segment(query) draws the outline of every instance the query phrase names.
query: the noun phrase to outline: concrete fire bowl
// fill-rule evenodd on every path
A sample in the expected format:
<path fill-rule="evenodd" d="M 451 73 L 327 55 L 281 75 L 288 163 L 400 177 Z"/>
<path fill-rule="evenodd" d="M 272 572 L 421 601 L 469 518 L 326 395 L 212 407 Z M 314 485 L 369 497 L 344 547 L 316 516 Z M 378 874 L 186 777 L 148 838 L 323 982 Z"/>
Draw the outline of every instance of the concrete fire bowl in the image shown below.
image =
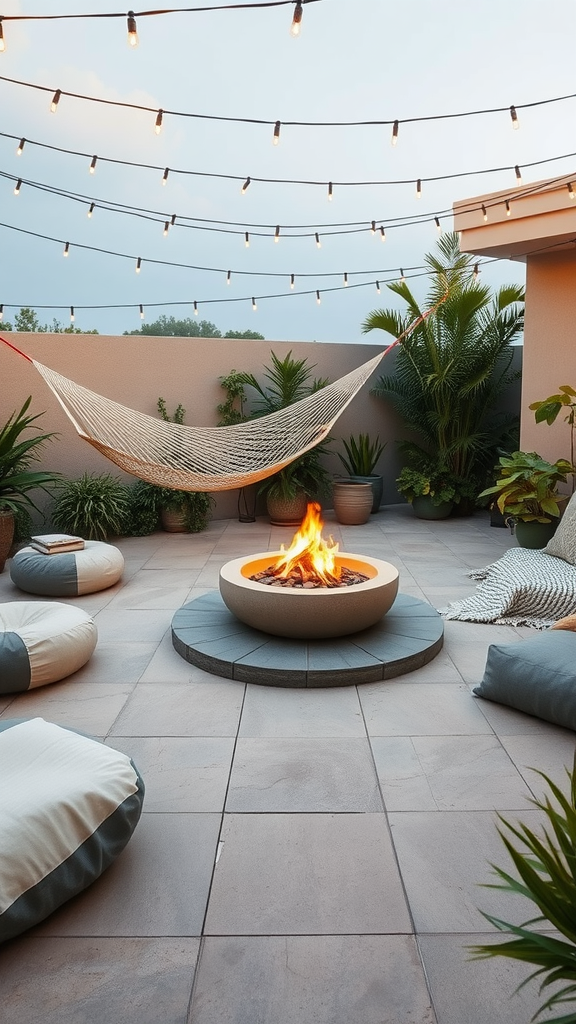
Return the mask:
<path fill-rule="evenodd" d="M 241 621 L 254 628 L 273 635 L 301 639 L 316 639 L 338 637 L 356 633 L 373 625 L 381 619 L 392 606 L 398 591 L 398 571 L 390 563 L 377 559 L 340 552 L 336 557 L 337 564 L 370 577 L 367 581 L 347 587 L 305 589 L 275 587 L 253 581 L 249 577 L 267 568 L 277 560 L 281 552 L 264 552 L 236 559 L 225 564 L 220 570 L 219 585 L 222 598 L 229 610 Z"/>

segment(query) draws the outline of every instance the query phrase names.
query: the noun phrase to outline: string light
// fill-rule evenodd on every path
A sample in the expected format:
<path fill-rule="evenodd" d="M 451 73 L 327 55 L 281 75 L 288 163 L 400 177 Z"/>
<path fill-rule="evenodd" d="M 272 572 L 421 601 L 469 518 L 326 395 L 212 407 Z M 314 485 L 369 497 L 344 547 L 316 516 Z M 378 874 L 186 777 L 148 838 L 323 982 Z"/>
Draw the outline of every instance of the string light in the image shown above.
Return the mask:
<path fill-rule="evenodd" d="M 386 241 L 386 237 L 385 230 L 383 226 L 380 227 L 381 241 L 384 242 Z"/>
<path fill-rule="evenodd" d="M 510 217 L 511 213 L 511 209 L 510 204 L 508 200 L 505 201 L 506 215 L 508 217 Z"/>
<path fill-rule="evenodd" d="M 176 214 L 173 214 L 171 217 L 170 222 L 171 226 L 174 226 L 176 221 Z"/>
<path fill-rule="evenodd" d="M 376 279 L 375 285 L 377 293 L 378 294 L 380 294 L 381 293 L 380 282 L 377 280 Z"/>
<path fill-rule="evenodd" d="M 510 109 L 510 114 L 512 123 L 512 127 L 514 130 L 518 130 L 520 126 L 515 106 L 511 104 Z"/>
<path fill-rule="evenodd" d="M 483 203 L 481 207 L 483 217 L 483 221 L 486 222 L 488 221 L 488 216 L 486 207 Z"/>
<path fill-rule="evenodd" d="M 332 182 L 328 182 L 328 200 L 332 202 L 333 194 L 333 186 Z"/>
<path fill-rule="evenodd" d="M 300 23 L 301 25 L 303 11 L 302 6 L 302 0 L 296 0 L 296 4 L 291 25 L 290 32 L 292 36 L 297 37 L 300 33 Z"/>
<path fill-rule="evenodd" d="M 479 264 L 475 262 L 473 274 L 475 280 L 478 278 L 479 274 Z"/>
<path fill-rule="evenodd" d="M 418 177 L 416 184 L 416 197 L 417 199 L 421 199 L 422 191 L 421 183 L 421 179 L 419 178 Z"/>
<path fill-rule="evenodd" d="M 348 274 L 345 272 L 343 276 L 343 285 L 344 287 L 348 287 Z"/>
<path fill-rule="evenodd" d="M 522 177 L 519 165 L 515 165 L 515 169 L 514 167 L 516 177 L 517 185 L 521 185 L 522 183 Z"/>
<path fill-rule="evenodd" d="M 374 236 L 376 232 L 376 222 L 373 220 L 372 219 L 371 226 L 371 234 Z"/>
<path fill-rule="evenodd" d="M 64 257 L 68 257 L 70 248 L 70 244 L 67 240 L 64 247 L 63 254 Z"/>
<path fill-rule="evenodd" d="M 290 289 L 294 291 L 295 283 L 295 275 L 293 272 L 290 276 Z"/>
<path fill-rule="evenodd" d="M 574 200 L 576 198 L 576 194 L 574 190 L 573 184 L 571 181 L 567 186 L 568 191 L 570 199 Z"/>
<path fill-rule="evenodd" d="M 16 151 L 16 155 L 19 156 L 22 154 L 26 141 L 26 139 L 22 137 Z"/>
<path fill-rule="evenodd" d="M 50 107 L 50 112 L 55 113 L 57 110 L 61 95 L 61 90 L 57 89 L 53 96 Z"/>
<path fill-rule="evenodd" d="M 399 129 L 399 121 L 395 120 L 393 124 L 391 143 L 392 147 L 397 145 Z"/>
<path fill-rule="evenodd" d="M 277 225 L 275 230 L 274 241 L 276 243 L 278 243 L 280 238 L 280 227 L 281 226 Z"/>
<path fill-rule="evenodd" d="M 198 316 L 198 305 L 196 300 L 194 300 L 193 307 L 194 315 Z"/>
<path fill-rule="evenodd" d="M 275 123 L 273 135 L 273 143 L 276 147 L 278 145 L 280 137 L 280 131 L 281 123 L 278 119 Z"/>
<path fill-rule="evenodd" d="M 4 52 L 6 48 L 3 30 L 3 18 L 4 17 L 0 16 L 0 52 Z"/>
<path fill-rule="evenodd" d="M 137 47 L 139 42 L 137 31 L 136 20 L 133 11 L 129 11 L 127 17 L 128 43 L 132 48 Z"/>
<path fill-rule="evenodd" d="M 250 245 L 249 233 L 247 230 L 245 233 L 245 246 L 247 249 Z"/>
<path fill-rule="evenodd" d="M 405 283 L 405 277 L 404 272 L 402 268 L 400 268 L 400 283 Z"/>
<path fill-rule="evenodd" d="M 167 166 L 164 170 L 162 178 L 162 184 L 164 187 L 167 183 L 168 178 L 169 174 L 169 169 Z"/>
<path fill-rule="evenodd" d="M 0 304 L 0 321 L 2 321 L 3 320 L 4 308 L 3 304 Z"/>
<path fill-rule="evenodd" d="M 252 307 L 253 311 L 255 311 L 257 310 L 257 306 L 256 302 L 255 297 L 252 297 Z"/>
<path fill-rule="evenodd" d="M 154 132 L 159 135 L 162 129 L 163 114 L 163 110 L 159 109 L 156 116 Z"/>
<path fill-rule="evenodd" d="M 97 160 L 97 156 L 95 154 L 92 158 L 89 168 L 89 173 L 94 174 L 95 172 Z"/>
<path fill-rule="evenodd" d="M 74 324 L 75 320 L 74 306 L 70 306 L 70 322 Z"/>
<path fill-rule="evenodd" d="M 319 249 L 321 248 L 321 244 L 320 237 L 318 232 L 315 232 L 315 240 L 317 248 Z"/>
<path fill-rule="evenodd" d="M 433 218 L 439 235 L 443 234 L 442 233 L 442 229 L 440 221 L 437 215 Z"/>
<path fill-rule="evenodd" d="M 166 221 L 165 220 L 163 234 L 165 238 L 168 234 L 170 225 L 168 221 Z"/>
<path fill-rule="evenodd" d="M 91 220 L 96 204 L 93 202 L 91 202 L 87 213 L 87 217 Z"/>
<path fill-rule="evenodd" d="M 227 286 L 229 286 L 231 282 L 231 272 L 229 269 L 227 272 L 226 282 Z"/>
<path fill-rule="evenodd" d="M 316 290 L 316 301 L 319 306 L 321 303 L 321 299 L 319 290 Z"/>
<path fill-rule="evenodd" d="M 251 183 L 251 180 L 249 176 L 248 176 L 245 181 L 241 189 L 241 194 L 244 195 L 248 189 Z"/>
<path fill-rule="evenodd" d="M 138 257 L 136 261 L 135 272 L 138 275 L 141 271 L 142 261 L 142 257 Z"/>
<path fill-rule="evenodd" d="M 18 196 L 20 192 L 22 184 L 22 179 L 19 178 L 14 188 L 14 196 Z"/>
<path fill-rule="evenodd" d="M 142 304 L 139 305 L 140 319 L 143 320 L 144 318 L 144 309 Z"/>

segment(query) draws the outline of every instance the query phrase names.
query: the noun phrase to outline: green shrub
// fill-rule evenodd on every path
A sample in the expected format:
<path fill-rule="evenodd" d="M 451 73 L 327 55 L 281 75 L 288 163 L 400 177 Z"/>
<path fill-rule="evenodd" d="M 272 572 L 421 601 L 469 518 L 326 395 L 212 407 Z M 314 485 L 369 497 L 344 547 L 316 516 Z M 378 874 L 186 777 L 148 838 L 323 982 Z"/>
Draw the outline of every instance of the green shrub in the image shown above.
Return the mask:
<path fill-rule="evenodd" d="M 128 536 L 147 536 L 154 532 L 159 526 L 160 511 L 159 488 L 145 481 L 138 480 L 134 485 L 128 488 L 128 509 L 124 525 L 123 532 Z"/>
<path fill-rule="evenodd" d="M 111 536 L 121 535 L 124 530 L 130 506 L 129 488 L 110 474 L 93 474 L 85 473 L 81 478 L 68 481 L 62 485 L 53 507 L 51 515 L 54 525 L 60 530 L 94 540 L 105 540 Z"/>

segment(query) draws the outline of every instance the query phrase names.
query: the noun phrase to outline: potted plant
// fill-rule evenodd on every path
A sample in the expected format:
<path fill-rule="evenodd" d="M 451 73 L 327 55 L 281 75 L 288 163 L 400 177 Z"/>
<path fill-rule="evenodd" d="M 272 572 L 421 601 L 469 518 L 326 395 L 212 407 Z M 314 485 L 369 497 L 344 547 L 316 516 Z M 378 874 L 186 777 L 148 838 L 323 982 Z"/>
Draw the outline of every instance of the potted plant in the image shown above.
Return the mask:
<path fill-rule="evenodd" d="M 412 504 L 415 515 L 419 518 L 431 520 L 435 520 L 447 518 L 452 510 L 457 489 L 457 485 L 454 477 L 446 467 L 430 465 L 426 468 L 404 467 L 396 481 L 396 485 L 398 490 L 408 502 Z"/>
<path fill-rule="evenodd" d="M 214 500 L 209 493 L 197 491 L 192 492 L 159 487 L 155 487 L 163 530 L 170 532 L 200 532 L 208 526 L 210 510 Z"/>
<path fill-rule="evenodd" d="M 123 533 L 130 505 L 129 488 L 117 478 L 109 474 L 84 473 L 80 478 L 65 481 L 60 487 L 51 512 L 52 521 L 59 530 L 80 536 L 85 539 L 105 541 L 112 536 L 117 536 Z"/>
<path fill-rule="evenodd" d="M 342 439 L 346 454 L 336 453 L 347 471 L 351 479 L 363 482 L 370 482 L 373 495 L 372 513 L 376 513 L 380 506 L 383 490 L 383 479 L 381 475 L 375 474 L 374 470 L 379 459 L 386 446 L 386 442 L 381 444 L 378 436 L 373 442 L 368 435 L 360 433 L 357 437 L 351 434 L 348 440 Z"/>
<path fill-rule="evenodd" d="M 318 446 L 261 482 L 257 494 L 265 496 L 268 514 L 273 525 L 299 525 L 304 517 L 308 502 L 319 498 L 328 492 L 330 484 L 330 477 L 320 461 L 320 455 L 324 450 L 322 446 Z"/>
<path fill-rule="evenodd" d="M 14 411 L 0 431 L 0 572 L 3 571 L 13 540 L 16 514 L 28 508 L 37 508 L 29 493 L 37 487 L 49 493 L 48 489 L 58 481 L 60 474 L 46 471 L 33 471 L 30 467 L 33 462 L 38 460 L 40 451 L 46 442 L 56 435 L 52 433 L 34 434 L 23 439 L 24 432 L 37 429 L 34 425 L 36 420 L 43 414 L 27 415 L 31 400 L 30 395 L 18 413 Z"/>
<path fill-rule="evenodd" d="M 561 512 L 560 506 L 569 496 L 558 492 L 558 484 L 567 482 L 568 475 L 574 473 L 574 467 L 568 460 L 560 459 L 551 464 L 536 453 L 516 451 L 506 456 L 501 456 L 497 468 L 498 477 L 495 484 L 481 492 L 479 498 L 494 497 L 498 507 L 515 533 L 520 546 L 531 548 L 543 548 L 555 531 Z"/>

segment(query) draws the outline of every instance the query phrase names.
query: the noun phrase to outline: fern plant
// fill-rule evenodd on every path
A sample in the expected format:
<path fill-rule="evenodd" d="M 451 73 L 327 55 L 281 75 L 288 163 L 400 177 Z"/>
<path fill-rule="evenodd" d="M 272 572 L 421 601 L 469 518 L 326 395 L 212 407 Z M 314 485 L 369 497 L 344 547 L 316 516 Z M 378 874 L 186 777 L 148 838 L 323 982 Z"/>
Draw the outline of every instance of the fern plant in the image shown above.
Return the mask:
<path fill-rule="evenodd" d="M 545 815 L 547 822 L 542 834 L 538 835 L 524 824 L 515 825 L 498 815 L 503 827 L 499 832 L 519 877 L 515 877 L 499 867 L 491 865 L 500 882 L 486 886 L 526 897 L 536 905 L 540 913 L 518 927 L 487 913 L 482 914 L 498 931 L 513 936 L 508 941 L 469 947 L 475 960 L 501 956 L 535 965 L 536 969 L 522 982 L 517 991 L 533 979 L 540 979 L 540 995 L 555 989 L 546 999 L 532 1019 L 571 1003 L 576 1004 L 576 769 L 567 772 L 570 788 L 569 798 L 542 772 L 537 772 L 545 781 L 555 802 L 554 806 L 547 794 L 544 799 L 530 801 Z M 576 1024 L 576 1006 L 569 1013 L 546 1019 L 546 1024 Z M 548 921 L 567 941 L 553 937 L 530 926 Z"/>

